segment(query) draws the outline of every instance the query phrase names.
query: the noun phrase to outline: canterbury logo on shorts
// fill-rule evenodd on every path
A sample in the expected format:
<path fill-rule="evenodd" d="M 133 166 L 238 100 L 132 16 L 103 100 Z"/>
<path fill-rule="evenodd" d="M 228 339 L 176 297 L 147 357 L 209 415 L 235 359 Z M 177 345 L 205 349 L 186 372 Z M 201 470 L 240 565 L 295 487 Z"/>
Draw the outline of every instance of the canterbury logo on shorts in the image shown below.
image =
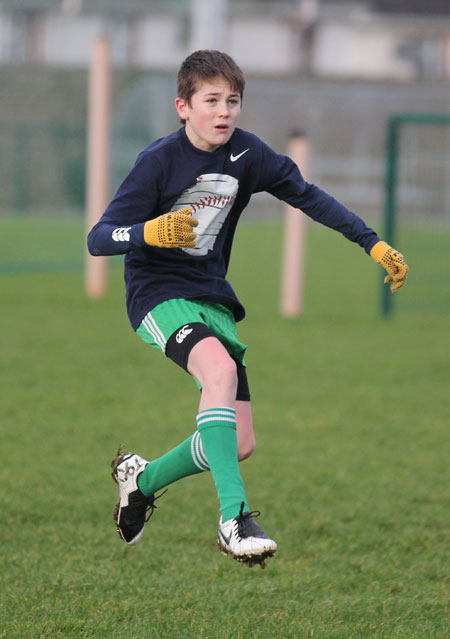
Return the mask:
<path fill-rule="evenodd" d="M 189 328 L 189 325 L 184 325 L 178 332 L 176 336 L 176 343 L 181 344 L 184 340 L 193 330 L 192 328 Z"/>

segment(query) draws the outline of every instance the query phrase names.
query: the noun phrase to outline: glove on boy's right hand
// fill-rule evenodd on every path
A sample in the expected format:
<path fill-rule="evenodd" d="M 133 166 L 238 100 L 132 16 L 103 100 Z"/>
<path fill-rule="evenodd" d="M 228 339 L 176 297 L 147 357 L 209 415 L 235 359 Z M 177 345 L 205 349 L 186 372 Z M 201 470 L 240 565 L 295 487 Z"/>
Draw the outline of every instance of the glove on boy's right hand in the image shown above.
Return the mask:
<path fill-rule="evenodd" d="M 149 221 L 144 224 L 144 241 L 149 245 L 165 248 L 173 248 L 177 247 L 188 248 L 194 248 L 196 245 L 196 235 L 192 229 L 198 225 L 197 219 L 192 217 L 190 206 L 173 212 L 169 212 Z"/>

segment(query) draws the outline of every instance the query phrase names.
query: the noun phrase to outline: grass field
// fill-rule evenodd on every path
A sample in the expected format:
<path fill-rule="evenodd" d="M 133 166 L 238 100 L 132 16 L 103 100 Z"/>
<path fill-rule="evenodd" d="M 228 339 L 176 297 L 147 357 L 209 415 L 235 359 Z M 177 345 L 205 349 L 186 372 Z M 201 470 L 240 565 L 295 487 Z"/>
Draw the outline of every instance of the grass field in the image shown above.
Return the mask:
<path fill-rule="evenodd" d="M 368 639 L 446 639 L 449 635 L 449 503 L 450 347 L 449 314 L 399 312 L 386 322 L 377 313 L 380 271 L 362 251 L 331 232 L 316 227 L 309 232 L 306 313 L 294 321 L 280 318 L 277 308 L 281 228 L 274 224 L 240 226 L 230 276 L 249 313 L 239 330 L 246 344 L 258 445 L 255 455 L 241 466 L 251 506 L 262 510 L 261 524 L 278 542 L 279 552 L 264 570 L 248 568 L 220 555 L 215 545 L 219 509 L 209 473 L 193 477 L 170 487 L 138 546 L 128 549 L 115 532 L 111 512 L 118 493 L 109 475 L 109 463 L 119 444 L 148 456 L 158 456 L 193 432 L 198 395 L 192 380 L 134 336 L 125 317 L 121 268 L 113 266 L 107 295 L 96 303 L 85 298 L 82 273 L 76 268 L 83 225 L 70 221 L 57 227 L 40 225 L 41 235 L 23 234 L 19 244 L 7 232 L 3 261 L 42 261 L 35 273 L 21 273 L 19 267 L 1 276 L 2 514 L 1 539 L 2 567 L 1 638 L 178 639 Z M 46 261 L 46 245 L 59 247 L 51 268 Z M 396 294 L 400 311 L 405 289 Z M 414 290 L 413 269 L 407 286 Z M 32 254 L 38 244 L 42 255 Z"/>

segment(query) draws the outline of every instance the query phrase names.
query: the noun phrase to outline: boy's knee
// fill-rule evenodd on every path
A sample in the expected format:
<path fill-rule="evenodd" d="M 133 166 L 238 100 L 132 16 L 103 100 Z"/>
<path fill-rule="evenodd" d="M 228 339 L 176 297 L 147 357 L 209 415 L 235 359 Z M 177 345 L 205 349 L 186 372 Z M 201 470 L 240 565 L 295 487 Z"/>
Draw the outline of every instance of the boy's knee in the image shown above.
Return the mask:
<path fill-rule="evenodd" d="M 230 356 L 224 357 L 214 365 L 210 367 L 204 381 L 204 386 L 232 387 L 237 386 L 237 367 L 235 362 Z"/>
<path fill-rule="evenodd" d="M 238 460 L 242 461 L 249 458 L 255 450 L 256 446 L 255 436 L 252 429 L 243 436 L 242 433 L 238 437 Z"/>
<path fill-rule="evenodd" d="M 238 458 L 239 462 L 244 461 L 244 460 L 249 458 L 253 453 L 256 447 L 256 444 L 254 440 L 250 442 L 246 442 L 240 445 L 238 449 Z"/>

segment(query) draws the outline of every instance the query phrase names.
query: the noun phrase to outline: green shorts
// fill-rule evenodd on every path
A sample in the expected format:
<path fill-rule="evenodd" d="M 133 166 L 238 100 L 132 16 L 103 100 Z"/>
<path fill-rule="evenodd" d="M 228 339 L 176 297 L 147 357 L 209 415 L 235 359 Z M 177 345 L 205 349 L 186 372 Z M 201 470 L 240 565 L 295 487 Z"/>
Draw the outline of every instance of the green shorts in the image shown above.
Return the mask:
<path fill-rule="evenodd" d="M 172 299 L 158 305 L 147 314 L 136 331 L 143 341 L 165 353 L 167 342 L 172 335 L 179 329 L 190 323 L 203 323 L 209 328 L 224 346 L 233 359 L 245 366 L 244 357 L 247 346 L 238 340 L 235 320 L 231 311 L 223 305 L 217 303 L 194 300 Z"/>

